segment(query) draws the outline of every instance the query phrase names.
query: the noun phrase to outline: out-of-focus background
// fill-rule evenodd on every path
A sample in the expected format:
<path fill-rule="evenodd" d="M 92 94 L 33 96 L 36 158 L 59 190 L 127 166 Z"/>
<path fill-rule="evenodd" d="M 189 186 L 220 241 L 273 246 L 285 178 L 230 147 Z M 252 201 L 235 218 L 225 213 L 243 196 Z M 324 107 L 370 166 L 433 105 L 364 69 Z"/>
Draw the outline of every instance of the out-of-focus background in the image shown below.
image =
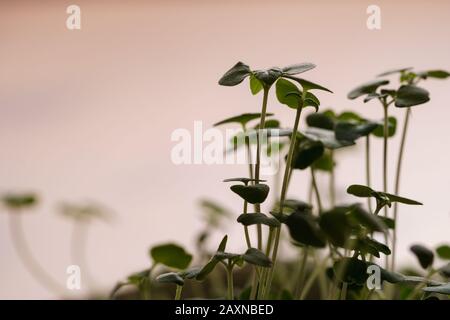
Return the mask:
<path fill-rule="evenodd" d="M 193 249 L 193 239 L 201 223 L 198 199 L 206 197 L 216 200 L 239 214 L 241 201 L 229 191 L 221 179 L 248 174 L 243 165 L 174 165 L 169 157 L 172 148 L 171 133 L 178 128 L 193 130 L 194 120 L 201 120 L 205 129 L 223 118 L 245 112 L 259 112 L 260 97 L 250 95 L 246 84 L 233 88 L 217 86 L 217 79 L 237 61 L 242 60 L 255 69 L 307 61 L 317 64 L 317 68 L 304 76 L 332 89 L 335 94 L 320 94 L 323 106 L 343 110 L 352 109 L 374 119 L 383 117 L 378 104 L 346 100 L 347 91 L 387 69 L 402 67 L 450 69 L 448 32 L 450 28 L 450 2 L 446 1 L 174 1 L 110 1 L 73 0 L 67 1 L 0 1 L 0 192 L 31 190 L 37 192 L 42 201 L 36 209 L 23 215 L 25 234 L 35 254 L 55 277 L 65 282 L 67 265 L 72 264 L 69 252 L 73 223 L 57 214 L 57 205 L 63 201 L 76 203 L 92 200 L 111 208 L 115 215 L 107 222 L 95 221 L 89 228 L 87 260 L 99 288 L 105 290 L 129 273 L 149 266 L 147 249 L 152 244 L 174 239 Z M 433 246 L 449 240 L 450 210 L 446 196 L 450 188 L 448 121 L 450 114 L 448 81 L 430 80 L 423 84 L 431 93 L 431 103 L 414 108 L 405 157 L 401 194 L 424 202 L 423 207 L 400 207 L 398 259 L 402 265 L 412 261 L 407 247 L 414 241 Z M 56 298 L 28 275 L 11 246 L 6 212 L 0 212 L 0 298 Z M 351 183 L 364 183 L 363 146 L 338 154 L 337 182 L 340 201 L 350 200 L 344 189 Z M 80 5 L 82 29 L 70 31 L 66 27 L 66 8 L 72 4 Z M 275 113 L 284 126 L 292 126 L 293 112 L 277 103 L 272 93 L 268 110 Z M 381 189 L 381 140 L 373 142 L 373 184 Z M 368 30 L 366 8 L 372 3 L 381 7 L 381 30 Z M 293 196 L 306 198 L 308 173 L 296 173 L 292 184 Z M 238 250 L 242 242 L 241 228 L 237 225 L 223 231 L 230 234 L 230 248 Z M 389 171 L 392 189 L 399 134 L 390 143 Z M 391 109 L 401 122 L 403 111 Z"/>

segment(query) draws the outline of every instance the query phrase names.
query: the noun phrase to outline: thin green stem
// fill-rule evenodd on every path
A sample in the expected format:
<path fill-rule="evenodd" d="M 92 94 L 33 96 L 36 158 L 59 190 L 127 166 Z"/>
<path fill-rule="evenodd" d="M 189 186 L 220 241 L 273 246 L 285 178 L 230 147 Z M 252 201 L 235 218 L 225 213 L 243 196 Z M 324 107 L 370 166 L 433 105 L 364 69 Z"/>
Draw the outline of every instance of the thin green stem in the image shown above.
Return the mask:
<path fill-rule="evenodd" d="M 63 295 L 66 291 L 64 287 L 45 270 L 34 256 L 26 241 L 21 220 L 21 212 L 16 211 L 9 213 L 9 226 L 11 239 L 16 252 L 21 260 L 24 266 L 34 279 L 51 292 L 52 292 L 58 295 Z"/>
<path fill-rule="evenodd" d="M 370 164 L 370 135 L 367 135 L 366 138 L 366 146 L 365 150 L 366 162 L 366 184 L 370 189 L 371 185 L 371 181 Z M 368 208 L 370 213 L 374 212 L 372 210 L 371 196 L 367 198 L 368 204 Z"/>
<path fill-rule="evenodd" d="M 317 204 L 319 213 L 319 216 L 322 211 L 322 204 L 320 194 L 315 176 L 315 172 L 313 168 L 314 167 L 310 167 L 311 171 L 312 185 L 314 189 L 316 197 Z"/>
<path fill-rule="evenodd" d="M 259 128 L 257 134 L 257 152 L 256 156 L 255 175 L 256 182 L 260 181 L 260 175 L 261 153 L 261 143 L 260 134 L 265 128 L 265 120 L 267 108 L 268 95 L 270 87 L 264 87 L 263 94 L 263 98 L 261 114 L 260 123 Z M 257 224 L 257 237 L 258 249 L 261 250 L 262 248 L 262 228 L 261 224 Z M 255 210 L 258 214 L 260 211 L 260 206 L 258 203 L 255 207 Z"/>
<path fill-rule="evenodd" d="M 387 176 L 388 172 L 387 164 L 388 146 L 388 107 L 386 103 L 383 104 L 384 112 L 384 124 L 383 145 L 383 192 L 388 192 L 387 188 L 388 182 Z M 384 208 L 384 214 L 387 218 L 388 214 L 388 209 L 386 205 Z"/>
<path fill-rule="evenodd" d="M 330 195 L 330 199 L 331 207 L 334 207 L 336 202 L 336 191 L 335 193 L 336 188 L 335 183 L 335 178 L 334 159 L 334 152 L 332 149 L 330 152 L 331 162 L 332 160 L 332 165 L 330 173 L 330 179 L 329 186 L 330 190 L 329 191 Z"/>
<path fill-rule="evenodd" d="M 248 226 L 244 226 L 245 237 L 247 246 L 249 248 L 251 248 L 251 242 L 249 234 Z M 248 201 L 244 201 L 244 205 L 243 212 L 245 214 L 247 214 Z"/>
<path fill-rule="evenodd" d="M 302 294 L 305 276 L 306 276 L 305 271 L 306 266 L 308 257 L 308 246 L 303 249 L 302 259 L 301 257 L 299 272 L 297 279 L 297 283 L 295 292 L 295 296 L 299 299 L 301 298 Z"/>
<path fill-rule="evenodd" d="M 404 123 L 399 153 L 397 164 L 395 184 L 395 192 L 394 190 L 395 195 L 399 195 L 400 183 L 401 169 L 402 163 L 407 132 L 410 114 L 411 114 L 411 109 L 407 107 Z M 396 250 L 397 234 L 398 223 L 397 219 L 398 209 L 398 204 L 396 201 L 394 204 L 394 211 L 393 216 L 395 223 L 395 227 L 393 231 L 392 247 L 391 266 L 391 270 L 395 269 Z"/>
<path fill-rule="evenodd" d="M 346 300 L 347 294 L 347 289 L 348 285 L 345 281 L 342 285 L 342 287 L 340 295 L 340 300 Z"/>
<path fill-rule="evenodd" d="M 183 286 L 179 285 L 176 286 L 176 292 L 174 301 L 175 300 L 181 300 L 181 296 L 183 288 Z"/>
<path fill-rule="evenodd" d="M 227 275 L 227 299 L 230 300 L 234 300 L 234 296 L 233 279 L 233 267 L 231 263 L 229 262 L 228 261 L 228 266 L 226 267 Z"/>
<path fill-rule="evenodd" d="M 292 161 L 294 153 L 297 134 L 299 126 L 300 118 L 302 110 L 303 102 L 302 102 L 304 97 L 302 97 L 302 100 L 299 104 L 296 111 L 296 115 L 295 119 L 289 147 L 288 156 L 286 162 L 283 180 L 280 199 L 280 214 L 283 214 L 283 209 L 284 203 L 286 196 L 289 177 L 291 170 Z M 272 254 L 272 266 L 269 271 L 268 286 L 268 293 L 270 289 L 273 277 L 273 271 L 276 261 L 281 231 L 281 226 L 276 229 L 274 248 Z M 305 95 L 305 90 L 302 94 Z"/>

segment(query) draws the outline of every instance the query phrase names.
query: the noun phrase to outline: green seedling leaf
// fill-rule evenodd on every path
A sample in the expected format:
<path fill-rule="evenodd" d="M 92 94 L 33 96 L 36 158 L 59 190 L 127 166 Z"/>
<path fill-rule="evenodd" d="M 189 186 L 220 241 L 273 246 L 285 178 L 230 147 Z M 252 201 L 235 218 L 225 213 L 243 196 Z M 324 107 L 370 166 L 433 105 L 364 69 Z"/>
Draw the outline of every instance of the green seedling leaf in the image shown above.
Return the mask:
<path fill-rule="evenodd" d="M 267 268 L 272 266 L 272 263 L 270 259 L 262 252 L 257 249 L 253 248 L 249 248 L 242 257 L 242 259 L 246 262 L 250 264 L 259 266 Z"/>
<path fill-rule="evenodd" d="M 448 245 L 442 245 L 438 247 L 437 246 L 436 251 L 437 255 L 442 259 L 446 260 L 450 260 L 450 246 Z"/>
<path fill-rule="evenodd" d="M 367 186 L 359 185 L 352 185 L 347 188 L 347 193 L 351 194 L 358 197 L 373 197 L 380 201 L 386 201 L 386 203 L 390 205 L 391 202 L 397 202 L 410 205 L 422 205 L 422 203 L 414 200 L 383 192 L 379 191 L 375 191 Z"/>
<path fill-rule="evenodd" d="M 217 250 L 217 252 L 224 252 L 226 248 L 227 240 L 228 238 L 226 234 L 221 241 Z"/>
<path fill-rule="evenodd" d="M 161 283 L 172 283 L 181 286 L 185 285 L 184 284 L 184 280 L 178 273 L 172 272 L 168 272 L 170 273 L 165 273 L 160 275 L 156 277 L 156 281 L 160 282 Z"/>
<path fill-rule="evenodd" d="M 395 135 L 397 124 L 397 120 L 396 118 L 391 116 L 392 117 L 388 117 L 388 137 L 391 137 Z M 382 138 L 384 137 L 384 123 L 382 122 L 380 122 L 373 132 L 372 132 L 374 136 Z"/>
<path fill-rule="evenodd" d="M 242 62 L 239 62 L 236 64 L 224 74 L 220 80 L 219 79 L 219 84 L 225 86 L 234 86 L 240 83 L 247 77 L 251 74 L 251 71 L 248 65 L 247 65 Z"/>
<path fill-rule="evenodd" d="M 359 205 L 354 205 L 352 210 L 347 213 L 347 214 L 352 221 L 366 228 L 371 232 L 385 232 L 387 228 L 381 219 L 376 215 L 368 212 Z"/>
<path fill-rule="evenodd" d="M 266 225 L 270 227 L 278 227 L 280 226 L 280 222 L 276 219 L 269 217 L 266 215 L 262 213 L 244 213 L 246 214 L 241 214 L 237 219 L 237 221 L 245 226 L 248 226 L 258 224 L 262 224 Z"/>
<path fill-rule="evenodd" d="M 381 79 L 378 79 L 371 81 L 361 85 L 352 90 L 347 96 L 350 99 L 355 99 L 359 97 L 364 95 L 373 93 L 381 86 L 389 84 L 389 80 Z"/>
<path fill-rule="evenodd" d="M 423 290 L 423 291 L 431 293 L 437 293 L 446 295 L 450 295 L 450 283 L 448 283 L 441 285 L 437 286 L 433 286 L 425 287 Z"/>
<path fill-rule="evenodd" d="M 347 188 L 347 193 L 359 197 L 369 197 L 373 196 L 374 192 L 374 190 L 369 187 L 362 185 L 352 185 Z"/>
<path fill-rule="evenodd" d="M 268 185 L 259 183 L 254 185 L 234 185 L 230 187 L 233 192 L 237 194 L 243 199 L 252 204 L 259 204 L 264 202 L 268 195 L 270 189 Z"/>
<path fill-rule="evenodd" d="M 334 131 L 311 127 L 304 132 L 304 136 L 313 141 L 318 141 L 322 143 L 326 148 L 331 149 L 336 149 L 356 144 L 351 141 L 340 140 L 336 139 Z"/>
<path fill-rule="evenodd" d="M 132 275 L 128 276 L 127 281 L 128 284 L 132 284 L 138 286 L 146 279 L 148 279 L 149 275 L 150 269 L 145 269 L 145 270 L 131 274 Z"/>
<path fill-rule="evenodd" d="M 220 261 L 216 256 L 213 256 L 209 261 L 200 271 L 197 275 L 195 280 L 202 281 L 214 270 L 216 266 Z"/>
<path fill-rule="evenodd" d="M 249 81 L 251 93 L 254 95 L 258 94 L 263 88 L 263 84 L 252 74 L 250 76 L 250 81 Z"/>
<path fill-rule="evenodd" d="M 422 88 L 412 85 L 405 85 L 401 86 L 397 93 L 395 101 L 395 106 L 400 108 L 405 107 L 409 107 L 422 104 L 427 102 L 430 100 L 428 91 Z"/>
<path fill-rule="evenodd" d="M 258 70 L 253 72 L 254 75 L 264 86 L 269 87 L 282 76 L 283 73 L 281 69 L 277 67 L 274 67 L 267 70 Z"/>
<path fill-rule="evenodd" d="M 266 180 L 246 178 L 244 177 L 242 178 L 231 178 L 223 180 L 223 182 L 241 182 L 245 184 L 246 185 L 250 182 L 266 182 Z"/>
<path fill-rule="evenodd" d="M 300 140 L 296 149 L 292 163 L 292 168 L 302 170 L 307 168 L 317 160 L 323 155 L 325 150 L 323 144 L 320 142 L 307 139 L 304 138 Z"/>
<path fill-rule="evenodd" d="M 366 120 L 362 118 L 362 117 L 355 113 L 350 111 L 346 111 L 344 112 L 343 112 L 336 117 L 338 121 L 345 121 L 357 123 L 362 123 L 366 121 Z"/>
<path fill-rule="evenodd" d="M 265 129 L 273 129 L 280 128 L 280 122 L 278 120 L 274 119 L 269 119 L 265 121 Z M 260 124 L 259 123 L 253 128 L 256 130 L 258 130 L 260 128 Z"/>
<path fill-rule="evenodd" d="M 381 216 L 377 216 L 381 219 L 388 229 L 395 229 L 395 220 L 391 219 L 392 218 Z"/>
<path fill-rule="evenodd" d="M 276 82 L 276 94 L 277 98 L 280 103 L 288 106 L 295 109 L 299 106 L 299 99 L 298 95 L 301 96 L 301 92 L 300 91 L 295 84 L 288 80 L 281 78 Z M 291 93 L 296 93 L 297 95 L 294 95 Z"/>
<path fill-rule="evenodd" d="M 37 197 L 33 194 L 27 193 L 23 193 L 25 194 L 7 194 L 3 196 L 1 200 L 5 206 L 6 207 L 10 209 L 22 209 L 34 206 L 37 202 Z"/>
<path fill-rule="evenodd" d="M 331 243 L 336 246 L 343 247 L 350 236 L 352 229 L 348 220 L 347 212 L 347 208 L 343 209 L 338 207 L 322 213 L 320 216 L 319 224 L 321 229 L 325 234 L 328 238 Z"/>
<path fill-rule="evenodd" d="M 302 87 L 304 91 L 315 90 L 319 90 L 326 91 L 332 93 L 334 93 L 330 90 L 320 85 L 304 79 L 291 76 L 286 76 L 286 77 L 299 83 Z"/>
<path fill-rule="evenodd" d="M 377 128 L 379 124 L 371 122 L 367 122 L 362 124 L 357 124 L 349 122 L 338 121 L 334 129 L 335 133 L 336 140 L 354 141 L 361 137 L 367 136 Z"/>
<path fill-rule="evenodd" d="M 282 68 L 283 75 L 294 75 L 302 73 L 310 70 L 316 67 L 316 65 L 311 63 L 298 63 L 300 64 L 295 64 Z"/>
<path fill-rule="evenodd" d="M 413 69 L 412 67 L 408 67 L 406 68 L 402 68 L 390 70 L 382 73 L 377 76 L 378 77 L 382 77 L 391 75 L 396 74 L 405 73 L 403 72 L 409 71 Z"/>
<path fill-rule="evenodd" d="M 317 170 L 328 172 L 331 172 L 335 166 L 335 163 L 330 153 L 330 152 L 325 151 L 323 155 L 313 163 L 313 167 L 316 171 Z"/>
<path fill-rule="evenodd" d="M 154 262 L 155 263 L 159 263 L 171 268 L 182 269 L 186 269 L 189 265 L 192 259 L 192 255 L 187 252 L 182 247 L 172 243 L 169 243 L 156 246 L 150 249 L 150 254 Z"/>
<path fill-rule="evenodd" d="M 450 73 L 444 70 L 428 70 L 430 71 L 419 72 L 418 75 L 419 76 L 424 79 L 428 78 L 445 79 L 449 77 L 450 75 Z"/>
<path fill-rule="evenodd" d="M 178 275 L 184 279 L 195 279 L 200 272 L 201 270 L 202 269 L 198 267 L 194 267 L 180 272 L 178 272 Z"/>
<path fill-rule="evenodd" d="M 247 123 L 253 120 L 259 119 L 261 117 L 261 113 L 245 113 L 240 115 L 231 117 L 223 120 L 214 124 L 214 126 L 217 126 L 230 123 L 237 123 L 243 125 L 241 126 L 246 126 Z M 273 113 L 268 113 L 267 112 L 266 117 L 270 117 L 273 116 Z"/>
<path fill-rule="evenodd" d="M 334 263 L 333 270 L 334 270 L 334 274 L 338 279 L 339 281 L 348 283 L 353 284 L 359 284 L 361 285 L 365 283 L 368 277 L 367 270 L 367 263 L 358 259 L 354 258 L 342 258 Z"/>
<path fill-rule="evenodd" d="M 322 112 L 320 113 L 315 113 L 309 114 L 306 118 L 306 122 L 308 126 L 313 127 L 329 130 L 334 130 L 335 122 L 335 121 L 334 117 L 333 117 L 328 114 Z"/>
<path fill-rule="evenodd" d="M 432 266 L 434 259 L 434 252 L 422 245 L 417 244 L 410 247 L 411 252 L 413 252 L 417 258 L 422 268 L 426 269 L 431 266 Z"/>
<path fill-rule="evenodd" d="M 326 246 L 326 240 L 325 236 L 321 231 L 314 217 L 310 214 L 299 212 L 294 212 L 289 215 L 284 223 L 287 225 L 290 235 L 296 242 L 304 245 L 322 248 Z"/>

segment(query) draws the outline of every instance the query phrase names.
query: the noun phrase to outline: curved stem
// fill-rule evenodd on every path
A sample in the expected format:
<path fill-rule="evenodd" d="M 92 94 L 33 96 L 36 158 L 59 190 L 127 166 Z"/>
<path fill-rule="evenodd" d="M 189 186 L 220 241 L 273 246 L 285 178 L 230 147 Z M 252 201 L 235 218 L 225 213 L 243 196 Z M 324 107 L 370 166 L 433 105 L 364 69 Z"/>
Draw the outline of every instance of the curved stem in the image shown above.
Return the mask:
<path fill-rule="evenodd" d="M 398 157 L 396 173 L 395 188 L 394 194 L 397 195 L 399 194 L 400 182 L 401 168 L 403 157 L 405 144 L 408 125 L 411 110 L 409 107 L 406 111 L 400 147 L 399 155 Z M 393 231 L 392 249 L 391 266 L 391 270 L 395 269 L 396 248 L 397 236 L 397 230 L 398 226 L 397 222 L 398 204 L 396 201 L 394 204 L 394 216 L 393 216 L 395 223 L 395 227 Z"/>
<path fill-rule="evenodd" d="M 10 234 L 14 248 L 26 269 L 33 277 L 37 281 L 47 289 L 52 292 L 58 295 L 63 295 L 66 290 L 59 282 L 46 272 L 45 268 L 42 267 L 34 256 L 26 241 L 21 221 L 21 213 L 16 211 L 9 214 L 9 224 Z"/>
<path fill-rule="evenodd" d="M 367 135 L 366 138 L 366 146 L 365 150 L 366 160 L 366 184 L 369 188 L 371 187 L 371 183 L 370 164 L 370 135 Z M 371 196 L 367 198 L 368 204 L 368 208 L 370 213 L 374 212 L 372 210 Z"/>
<path fill-rule="evenodd" d="M 183 286 L 177 285 L 176 288 L 176 292 L 174 300 L 181 300 L 181 296 L 183 288 Z"/>
<path fill-rule="evenodd" d="M 318 208 L 319 214 L 320 215 L 322 211 L 322 204 L 318 187 L 317 182 L 315 176 L 315 172 L 312 166 L 311 168 L 310 166 L 311 170 L 312 185 L 315 191 Z"/>
<path fill-rule="evenodd" d="M 94 277 L 92 277 L 88 267 L 86 258 L 87 238 L 88 232 L 86 223 L 75 221 L 73 227 L 71 239 L 71 255 L 72 263 L 80 266 L 83 271 L 83 277 L 91 288 L 95 286 L 95 282 Z"/>
<path fill-rule="evenodd" d="M 295 295 L 299 300 L 302 295 L 303 287 L 305 276 L 305 271 L 308 255 L 308 247 L 304 247 L 303 254 L 301 259 L 298 277 L 297 276 L 298 279 L 295 292 Z"/>

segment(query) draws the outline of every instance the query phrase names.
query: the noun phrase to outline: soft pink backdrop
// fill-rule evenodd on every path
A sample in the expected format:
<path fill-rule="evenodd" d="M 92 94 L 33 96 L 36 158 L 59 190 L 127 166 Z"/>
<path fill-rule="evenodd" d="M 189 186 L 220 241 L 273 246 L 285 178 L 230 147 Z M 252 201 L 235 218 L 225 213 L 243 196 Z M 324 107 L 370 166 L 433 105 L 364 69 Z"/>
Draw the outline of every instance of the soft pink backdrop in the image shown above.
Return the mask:
<path fill-rule="evenodd" d="M 175 166 L 170 162 L 171 132 L 177 128 L 193 129 L 193 120 L 203 120 L 205 128 L 225 117 L 244 112 L 258 112 L 260 98 L 251 96 L 246 85 L 233 88 L 219 87 L 217 81 L 221 74 L 240 59 L 256 68 L 310 61 L 319 65 L 306 76 L 331 88 L 336 94 L 321 94 L 322 104 L 341 110 L 352 108 L 372 118 L 382 117 L 379 105 L 346 100 L 346 93 L 355 85 L 370 79 L 380 72 L 391 68 L 413 66 L 419 69 L 437 68 L 450 69 L 448 32 L 450 28 L 450 1 L 216 1 L 1 1 L 0 6 L 0 191 L 17 190 L 37 190 L 43 201 L 37 211 L 24 218 L 27 236 L 35 252 L 54 275 L 64 282 L 66 265 L 71 264 L 68 251 L 71 224 L 55 213 L 55 205 L 61 200 L 76 201 L 93 199 L 114 209 L 116 216 L 111 223 L 94 223 L 90 231 L 88 259 L 101 287 L 108 289 L 116 280 L 149 264 L 146 253 L 150 244 L 173 239 L 193 247 L 193 237 L 200 224 L 197 199 L 206 195 L 223 202 L 236 211 L 240 210 L 240 202 L 220 181 L 225 177 L 247 174 L 244 166 Z M 450 219 L 448 201 L 450 152 L 448 146 L 449 82 L 430 81 L 423 85 L 432 91 L 431 103 L 414 109 L 408 142 L 401 193 L 424 202 L 426 206 L 401 208 L 399 253 L 401 262 L 413 261 L 407 249 L 412 240 L 434 246 L 449 239 Z M 27 274 L 11 247 L 5 214 L 0 214 L 0 298 L 54 298 Z M 339 164 L 337 175 L 338 186 L 364 182 L 361 146 L 346 155 L 347 161 Z M 82 11 L 82 31 L 70 31 L 65 28 L 66 6 L 78 4 Z M 382 30 L 373 32 L 366 28 L 366 7 L 371 4 L 380 5 L 382 12 Z M 271 95 L 268 110 L 276 113 L 286 127 L 292 125 L 292 111 L 280 106 Z M 297 174 L 293 183 L 300 196 L 306 194 L 307 174 Z M 226 230 L 232 234 L 230 247 L 238 251 L 242 238 L 239 226 Z M 395 154 L 390 155 L 390 172 L 394 172 Z M 378 175 L 382 159 L 373 157 Z M 392 151 L 398 147 L 398 135 L 390 145 Z M 382 149 L 378 141 L 373 154 Z M 393 110 L 400 120 L 404 114 Z M 341 199 L 350 199 L 342 192 Z"/>

